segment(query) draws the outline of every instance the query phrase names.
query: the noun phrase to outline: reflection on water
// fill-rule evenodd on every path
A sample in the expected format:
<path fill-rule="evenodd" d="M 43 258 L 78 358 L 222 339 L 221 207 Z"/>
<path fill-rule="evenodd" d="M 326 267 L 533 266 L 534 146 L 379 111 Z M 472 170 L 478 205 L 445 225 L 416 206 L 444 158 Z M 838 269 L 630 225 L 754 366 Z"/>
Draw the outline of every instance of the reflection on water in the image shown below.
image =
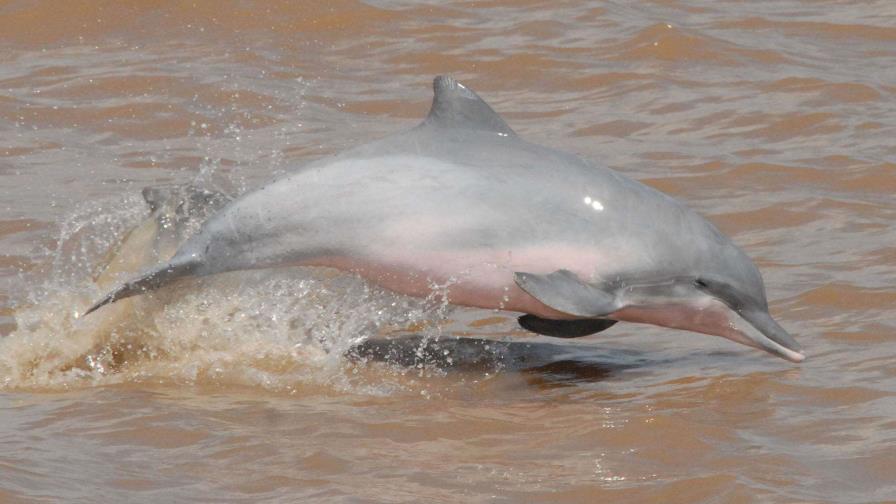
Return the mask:
<path fill-rule="evenodd" d="M 896 15 L 892 2 L 739 2 L 573 3 L 344 1 L 322 3 L 194 2 L 175 4 L 74 0 L 7 3 L 0 11 L 0 374 L 0 500 L 81 501 L 529 502 L 882 501 L 893 498 L 896 332 L 895 167 Z M 329 270 L 276 270 L 200 279 L 114 305 L 98 318 L 79 319 L 74 315 L 118 279 L 162 258 L 218 203 L 304 162 L 412 125 L 427 110 L 431 77 L 447 72 L 472 85 L 522 137 L 590 157 L 675 196 L 709 217 L 753 257 L 764 274 L 774 314 L 811 355 L 800 367 L 707 336 L 622 324 L 589 338 L 561 342 L 524 334 L 509 314 L 451 309 L 438 301 L 405 299 Z M 151 207 L 141 193 L 144 187 L 188 188 L 186 193 L 149 195 Z"/>
<path fill-rule="evenodd" d="M 610 376 L 616 372 L 644 365 L 644 359 L 626 352 L 615 355 L 596 353 L 592 347 L 529 341 L 480 339 L 467 337 L 434 339 L 426 336 L 413 335 L 389 339 L 368 339 L 349 349 L 347 356 L 354 360 L 384 362 L 401 366 L 417 368 L 432 367 L 447 373 L 460 371 L 471 373 L 522 372 L 556 382 L 599 381 Z"/>

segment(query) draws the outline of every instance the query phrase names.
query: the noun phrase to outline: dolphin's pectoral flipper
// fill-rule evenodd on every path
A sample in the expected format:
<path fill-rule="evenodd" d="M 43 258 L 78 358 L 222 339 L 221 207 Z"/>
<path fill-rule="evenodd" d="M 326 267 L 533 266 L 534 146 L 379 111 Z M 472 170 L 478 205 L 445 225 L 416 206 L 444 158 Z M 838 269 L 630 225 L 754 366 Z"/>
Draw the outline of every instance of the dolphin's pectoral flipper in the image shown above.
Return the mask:
<path fill-rule="evenodd" d="M 618 321 L 609 319 L 593 319 L 559 320 L 545 319 L 529 314 L 518 317 L 518 322 L 521 327 L 529 331 L 546 336 L 561 338 L 576 338 L 591 335 L 605 330 L 614 325 Z"/>
<path fill-rule="evenodd" d="M 564 313 L 585 318 L 596 318 L 604 316 L 615 311 L 619 308 L 614 295 L 602 289 L 598 286 L 581 281 L 574 273 L 568 270 L 558 270 L 552 273 L 545 275 L 534 274 L 522 272 L 514 272 L 514 279 L 518 286 L 539 301 L 549 307 Z"/>

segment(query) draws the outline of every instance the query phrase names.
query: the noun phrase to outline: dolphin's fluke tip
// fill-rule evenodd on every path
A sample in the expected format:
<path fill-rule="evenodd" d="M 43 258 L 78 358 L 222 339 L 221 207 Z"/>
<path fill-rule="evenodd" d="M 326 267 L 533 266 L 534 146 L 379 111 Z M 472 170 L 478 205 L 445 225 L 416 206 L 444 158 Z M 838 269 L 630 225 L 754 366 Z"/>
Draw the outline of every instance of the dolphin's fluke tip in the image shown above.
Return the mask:
<path fill-rule="evenodd" d="M 75 318 L 80 318 L 85 317 L 95 311 L 99 308 L 105 304 L 107 304 L 102 301 L 96 303 L 89 308 L 77 317 Z"/>
<path fill-rule="evenodd" d="M 153 270 L 134 280 L 125 283 L 108 294 L 85 311 L 82 315 L 82 317 L 87 315 L 108 304 L 161 287 L 171 281 L 191 273 L 197 263 L 194 261 L 185 261 L 187 262 L 172 263 L 165 265 Z"/>
<path fill-rule="evenodd" d="M 91 313 L 111 302 L 115 299 L 115 294 L 119 292 L 122 289 L 117 289 L 119 290 L 114 291 L 95 303 L 85 311 L 76 318 L 81 318 L 85 317 Z"/>

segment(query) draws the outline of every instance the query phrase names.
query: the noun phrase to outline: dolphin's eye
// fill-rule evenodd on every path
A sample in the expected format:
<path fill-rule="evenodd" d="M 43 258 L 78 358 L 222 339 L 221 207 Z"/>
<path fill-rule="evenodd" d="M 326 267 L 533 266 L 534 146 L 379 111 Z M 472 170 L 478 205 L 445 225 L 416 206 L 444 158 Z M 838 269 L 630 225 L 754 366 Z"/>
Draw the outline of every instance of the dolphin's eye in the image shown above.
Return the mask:
<path fill-rule="evenodd" d="M 704 289 L 708 287 L 708 284 L 703 280 L 699 278 L 698 278 L 694 280 L 694 286 L 701 289 Z"/>

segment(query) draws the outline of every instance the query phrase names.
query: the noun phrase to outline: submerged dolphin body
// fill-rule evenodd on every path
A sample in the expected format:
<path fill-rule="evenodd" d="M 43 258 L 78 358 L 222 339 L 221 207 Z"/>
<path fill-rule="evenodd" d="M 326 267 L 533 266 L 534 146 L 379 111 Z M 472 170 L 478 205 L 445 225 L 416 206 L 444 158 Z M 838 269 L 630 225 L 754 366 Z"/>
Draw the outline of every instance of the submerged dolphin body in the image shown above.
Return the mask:
<path fill-rule="evenodd" d="M 769 316 L 761 274 L 747 256 L 711 224 L 674 199 L 611 170 L 569 154 L 523 141 L 475 92 L 449 77 L 434 79 L 435 96 L 428 117 L 417 127 L 309 164 L 228 204 L 204 223 L 200 231 L 185 242 L 169 262 L 116 289 L 90 308 L 86 314 L 108 303 L 166 285 L 177 278 L 247 269 L 294 265 L 327 266 L 352 271 L 388 289 L 408 295 L 425 296 L 438 286 L 453 304 L 521 312 L 520 325 L 535 332 L 558 337 L 576 337 L 598 332 L 619 321 L 640 322 L 722 336 L 798 363 L 805 358 L 795 340 Z"/>

